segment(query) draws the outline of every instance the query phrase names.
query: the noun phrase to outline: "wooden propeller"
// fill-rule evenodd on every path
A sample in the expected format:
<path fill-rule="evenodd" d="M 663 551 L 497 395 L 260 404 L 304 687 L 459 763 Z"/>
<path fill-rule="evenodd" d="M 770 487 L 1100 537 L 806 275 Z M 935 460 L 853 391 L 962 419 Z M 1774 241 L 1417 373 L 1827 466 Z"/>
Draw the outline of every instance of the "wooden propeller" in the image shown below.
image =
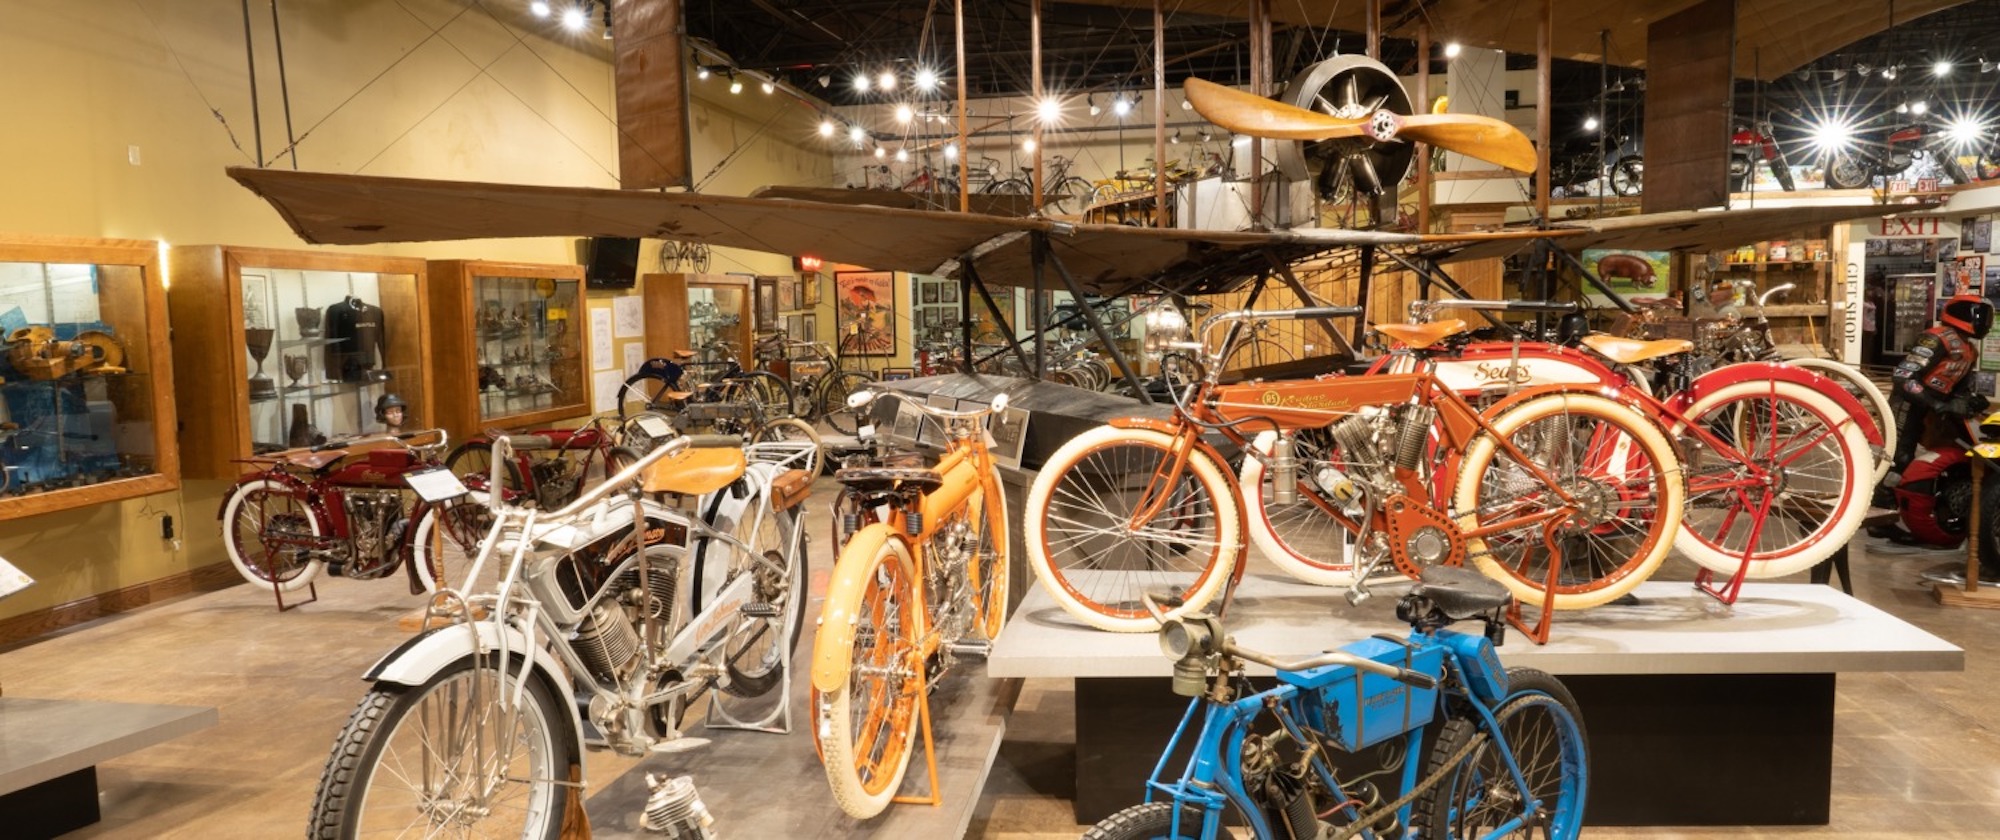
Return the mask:
<path fill-rule="evenodd" d="M 1188 101 L 1203 118 L 1231 132 L 1258 137 L 1312 141 L 1365 136 L 1382 143 L 1397 140 L 1422 142 L 1522 172 L 1532 172 L 1536 167 L 1536 153 L 1526 136 L 1502 120 L 1478 115 L 1434 113 L 1406 116 L 1382 109 L 1361 118 L 1343 118 L 1297 107 L 1196 78 L 1188 78 L 1184 88 Z"/>

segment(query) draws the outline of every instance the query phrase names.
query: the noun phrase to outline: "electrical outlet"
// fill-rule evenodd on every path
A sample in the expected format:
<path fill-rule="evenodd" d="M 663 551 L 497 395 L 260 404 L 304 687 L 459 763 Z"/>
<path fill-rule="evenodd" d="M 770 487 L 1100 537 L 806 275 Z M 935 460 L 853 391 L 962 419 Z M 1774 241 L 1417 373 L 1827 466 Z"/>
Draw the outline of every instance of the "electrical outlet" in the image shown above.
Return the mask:
<path fill-rule="evenodd" d="M 175 541 L 178 549 L 178 542 L 175 537 L 174 520 L 171 514 L 161 516 L 161 536 L 163 540 Z"/>

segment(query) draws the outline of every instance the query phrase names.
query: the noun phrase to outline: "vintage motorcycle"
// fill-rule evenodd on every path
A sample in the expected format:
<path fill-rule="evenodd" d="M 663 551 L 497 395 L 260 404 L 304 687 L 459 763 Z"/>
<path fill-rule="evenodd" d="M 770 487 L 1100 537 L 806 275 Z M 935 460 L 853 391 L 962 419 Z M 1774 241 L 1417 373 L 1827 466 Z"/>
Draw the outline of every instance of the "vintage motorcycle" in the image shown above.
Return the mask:
<path fill-rule="evenodd" d="M 280 594 L 308 587 L 322 569 L 337 576 L 368 580 L 387 576 L 400 567 L 406 570 L 412 595 L 438 589 L 443 544 L 456 529 L 441 524 L 445 511 L 414 496 L 404 481 L 407 474 L 443 466 L 437 455 L 446 449 L 449 439 L 442 429 L 370 436 L 256 456 L 242 461 L 256 468 L 239 479 L 219 510 L 227 556 L 242 576 L 253 584 L 274 587 Z"/>
<path fill-rule="evenodd" d="M 1900 543 L 1940 548 L 1961 546 L 1971 528 L 1973 507 L 1978 504 L 1979 552 L 1982 579 L 2000 579 L 2000 486 L 2000 420 L 2000 413 L 1994 413 L 1977 424 L 1967 421 L 1939 418 L 1925 429 L 1924 453 L 1905 468 L 1893 492 L 1901 533 L 1872 532 Z M 1973 461 L 1984 461 L 1977 488 L 1973 479 Z"/>
<path fill-rule="evenodd" d="M 1767 117 L 1749 125 L 1738 125 L 1732 135 L 1728 168 L 1732 192 L 1745 191 L 1754 180 L 1755 166 L 1760 162 L 1765 164 L 1784 191 L 1795 191 L 1795 184 L 1791 168 L 1775 138 L 1771 121 Z"/>
<path fill-rule="evenodd" d="M 652 436 L 665 441 L 561 510 L 545 511 L 470 492 L 441 469 L 416 483 L 432 504 L 486 510 L 491 521 L 470 567 L 433 598 L 421 632 L 383 657 L 364 675 L 370 686 L 331 750 L 313 806 L 309 837 L 330 838 L 394 835 L 556 838 L 571 811 L 581 811 L 585 786 L 582 747 L 601 745 L 625 755 L 680 751 L 705 742 L 682 734 L 687 706 L 713 689 L 734 698 L 777 697 L 764 722 L 727 719 L 712 701 L 711 720 L 760 729 L 785 716 L 787 674 L 806 599 L 806 550 L 798 509 L 810 491 L 811 475 L 784 465 L 798 450 L 767 460 L 732 439 L 674 438 L 662 419 Z M 659 492 L 699 498 L 700 517 L 652 501 Z M 496 467 L 513 456 L 508 436 L 498 436 L 492 461 Z M 586 740 L 585 719 L 598 737 Z"/>
<path fill-rule="evenodd" d="M 1866 141 L 1856 146 L 1830 152 L 1823 161 L 1826 186 L 1839 189 L 1867 188 L 1875 177 L 1890 178 L 1902 173 L 1920 160 L 1933 160 L 1955 184 L 1969 183 L 1971 179 L 1960 163 L 1948 134 L 1940 132 L 1921 122 L 1890 127 L 1882 141 Z"/>

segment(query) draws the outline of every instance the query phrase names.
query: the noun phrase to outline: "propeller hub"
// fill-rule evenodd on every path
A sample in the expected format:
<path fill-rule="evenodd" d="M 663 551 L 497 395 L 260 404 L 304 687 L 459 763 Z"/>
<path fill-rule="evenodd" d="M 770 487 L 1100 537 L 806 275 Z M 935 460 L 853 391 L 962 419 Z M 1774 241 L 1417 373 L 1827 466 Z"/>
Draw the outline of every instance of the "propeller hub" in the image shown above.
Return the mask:
<path fill-rule="evenodd" d="M 1387 142 L 1394 141 L 1401 125 L 1401 118 L 1393 112 L 1385 109 L 1375 111 L 1369 118 L 1364 128 L 1365 134 L 1376 142 Z"/>

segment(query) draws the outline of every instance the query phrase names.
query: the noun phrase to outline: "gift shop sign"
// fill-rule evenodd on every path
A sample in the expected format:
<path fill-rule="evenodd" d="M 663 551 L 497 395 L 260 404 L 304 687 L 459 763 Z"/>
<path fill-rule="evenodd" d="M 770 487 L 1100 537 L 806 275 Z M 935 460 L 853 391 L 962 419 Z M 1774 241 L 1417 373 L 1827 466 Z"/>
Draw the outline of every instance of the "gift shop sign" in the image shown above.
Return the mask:
<path fill-rule="evenodd" d="M 1955 238 L 1959 237 L 1959 223 L 1937 216 L 1916 216 L 1882 218 L 1868 224 L 1867 228 L 1870 239 L 1918 239 Z"/>

